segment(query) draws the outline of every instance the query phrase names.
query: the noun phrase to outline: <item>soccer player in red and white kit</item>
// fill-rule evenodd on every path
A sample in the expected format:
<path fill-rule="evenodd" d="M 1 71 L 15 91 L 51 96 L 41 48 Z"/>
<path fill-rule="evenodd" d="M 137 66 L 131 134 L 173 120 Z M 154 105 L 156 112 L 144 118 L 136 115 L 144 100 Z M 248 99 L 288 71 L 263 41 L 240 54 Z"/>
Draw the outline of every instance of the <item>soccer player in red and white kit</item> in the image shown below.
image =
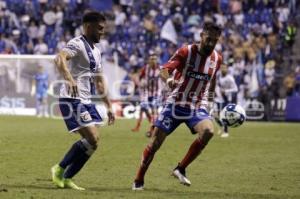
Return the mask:
<path fill-rule="evenodd" d="M 143 67 L 140 73 L 139 78 L 139 82 L 136 83 L 138 84 L 140 91 L 140 97 L 141 101 L 140 106 L 141 107 L 139 117 L 137 120 L 137 124 L 136 124 L 135 128 L 132 129 L 133 133 L 139 131 L 143 116 L 144 111 L 149 121 L 152 124 L 157 115 L 157 110 L 159 106 L 160 100 L 160 90 L 161 86 L 160 79 L 160 71 L 158 63 L 158 59 L 157 55 L 153 52 L 152 51 L 149 55 L 148 61 L 147 65 Z M 152 130 L 151 127 L 149 133 Z"/>
<path fill-rule="evenodd" d="M 143 190 L 144 186 L 144 176 L 156 152 L 160 147 L 167 136 L 171 134 L 181 123 L 185 123 L 193 134 L 197 134 L 197 137 L 188 150 L 187 154 L 179 163 L 172 173 L 182 184 L 189 186 L 192 182 L 185 176 L 185 171 L 188 166 L 201 152 L 205 147 L 213 135 L 213 124 L 212 119 L 209 113 L 213 103 L 214 93 L 216 82 L 216 74 L 222 62 L 222 58 L 220 54 L 214 50 L 215 47 L 221 34 L 221 29 L 215 24 L 208 22 L 204 24 L 201 34 L 201 42 L 181 47 L 166 64 L 163 65 L 160 75 L 163 81 L 165 81 L 170 88 L 172 88 L 172 92 L 168 97 L 163 109 L 155 123 L 155 128 L 150 142 L 144 150 L 141 163 L 134 181 L 132 188 L 134 190 Z M 170 76 L 175 69 L 175 77 Z"/>

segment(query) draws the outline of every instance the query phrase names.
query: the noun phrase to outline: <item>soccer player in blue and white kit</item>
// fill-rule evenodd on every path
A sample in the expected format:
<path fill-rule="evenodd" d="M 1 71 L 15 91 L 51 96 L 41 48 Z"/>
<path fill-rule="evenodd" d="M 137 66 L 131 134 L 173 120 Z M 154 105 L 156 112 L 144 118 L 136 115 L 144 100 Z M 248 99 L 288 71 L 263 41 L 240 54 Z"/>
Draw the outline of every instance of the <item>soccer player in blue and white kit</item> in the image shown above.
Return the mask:
<path fill-rule="evenodd" d="M 81 139 L 74 143 L 62 160 L 51 168 L 53 183 L 60 188 L 70 188 L 78 190 L 84 190 L 84 188 L 78 186 L 71 180 L 80 170 L 88 160 L 98 147 L 99 137 L 96 127 L 103 121 L 95 106 L 91 101 L 91 96 L 95 94 L 96 88 L 99 95 L 102 95 L 102 99 L 107 107 L 108 125 L 113 124 L 115 119 L 111 109 L 111 103 L 107 96 L 107 91 L 102 72 L 101 57 L 100 50 L 94 44 L 99 42 L 100 38 L 104 33 L 104 28 L 106 23 L 106 19 L 101 13 L 95 12 L 89 12 L 84 15 L 82 20 L 83 24 L 83 35 L 77 37 L 71 40 L 67 43 L 66 47 L 61 50 L 56 57 L 55 62 L 59 71 L 66 81 L 66 83 L 62 85 L 60 94 L 59 105 L 67 127 L 70 132 L 77 132 L 81 135 Z"/>

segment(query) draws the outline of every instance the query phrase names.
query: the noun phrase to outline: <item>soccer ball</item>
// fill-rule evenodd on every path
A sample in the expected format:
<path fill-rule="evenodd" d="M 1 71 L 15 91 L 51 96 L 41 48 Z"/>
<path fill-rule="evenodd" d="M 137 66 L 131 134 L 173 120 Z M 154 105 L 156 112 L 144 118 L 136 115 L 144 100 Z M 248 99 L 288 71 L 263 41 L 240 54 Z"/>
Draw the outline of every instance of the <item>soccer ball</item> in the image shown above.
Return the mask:
<path fill-rule="evenodd" d="M 246 118 L 246 114 L 244 109 L 239 105 L 235 104 L 227 104 L 223 109 L 220 114 L 220 118 L 223 123 L 224 123 L 229 127 L 237 127 L 241 125 L 242 125 Z"/>

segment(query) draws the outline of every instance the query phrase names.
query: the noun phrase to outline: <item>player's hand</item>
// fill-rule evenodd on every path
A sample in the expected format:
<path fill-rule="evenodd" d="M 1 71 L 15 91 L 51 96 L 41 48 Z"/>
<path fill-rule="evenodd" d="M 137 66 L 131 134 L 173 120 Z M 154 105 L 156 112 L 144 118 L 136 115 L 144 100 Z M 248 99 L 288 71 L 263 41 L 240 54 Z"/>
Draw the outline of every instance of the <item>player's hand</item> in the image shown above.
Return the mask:
<path fill-rule="evenodd" d="M 114 112 L 113 114 L 112 110 L 108 110 L 107 114 L 108 116 L 108 125 L 110 125 L 114 124 L 115 119 Z"/>
<path fill-rule="evenodd" d="M 70 81 L 68 87 L 68 94 L 71 95 L 72 98 L 76 98 L 78 95 L 78 89 L 77 85 L 75 81 Z"/>
<path fill-rule="evenodd" d="M 168 78 L 166 82 L 168 86 L 170 89 L 174 89 L 175 88 L 177 83 L 176 82 L 173 78 Z"/>

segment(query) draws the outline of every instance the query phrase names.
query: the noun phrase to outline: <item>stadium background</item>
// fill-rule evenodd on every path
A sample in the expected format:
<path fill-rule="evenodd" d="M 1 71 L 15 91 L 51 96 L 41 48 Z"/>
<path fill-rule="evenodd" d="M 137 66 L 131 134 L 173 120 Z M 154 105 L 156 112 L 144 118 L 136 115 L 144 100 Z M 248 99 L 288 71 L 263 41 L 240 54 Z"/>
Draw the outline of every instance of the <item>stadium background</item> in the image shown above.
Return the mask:
<path fill-rule="evenodd" d="M 68 135 L 62 119 L 27 117 L 35 114 L 35 97 L 30 95 L 32 78 L 40 64 L 49 72 L 51 85 L 49 99 L 55 114 L 58 114 L 55 95 L 60 84 L 54 80 L 60 79 L 53 65 L 54 54 L 65 45 L 68 40 L 80 33 L 80 19 L 84 11 L 91 8 L 105 12 L 108 19 L 107 34 L 98 47 L 103 51 L 104 71 L 110 83 L 115 82 L 114 87 L 110 84 L 110 93 L 115 102 L 114 106 L 119 117 L 133 118 L 138 97 L 129 77 L 145 64 L 148 52 L 153 49 L 159 53 L 160 63 L 164 63 L 176 49 L 186 42 L 198 41 L 201 24 L 205 21 L 214 21 L 224 28 L 223 36 L 217 49 L 222 51 L 225 62 L 229 64 L 239 86 L 239 103 L 247 107 L 248 120 L 300 120 L 299 101 L 300 64 L 299 57 L 300 31 L 294 32 L 299 26 L 299 0 L 251 0 L 247 1 L 227 0 L 135 0 L 122 0 L 118 1 L 106 0 L 0 0 L 0 198 L 108 198 L 150 198 L 257 199 L 299 199 L 300 176 L 299 123 L 279 122 L 247 122 L 239 128 L 230 130 L 230 138 L 224 139 L 216 135 L 202 155 L 189 168 L 188 175 L 194 184 L 190 187 L 185 187 L 170 178 L 169 174 L 179 159 L 183 156 L 194 137 L 188 134 L 187 129 L 182 126 L 175 131 L 162 148 L 150 168 L 145 191 L 137 193 L 131 191 L 131 185 L 142 151 L 148 140 L 143 134 L 148 128 L 148 123 L 143 123 L 140 133 L 132 133 L 129 129 L 135 125 L 135 120 L 117 120 L 114 126 L 105 126 L 100 129 L 101 136 L 100 149 L 75 180 L 88 189 L 84 192 L 56 189 L 50 181 L 50 168 L 60 156 L 78 137 Z"/>
<path fill-rule="evenodd" d="M 50 111 L 58 114 L 55 103 L 55 98 L 59 85 L 55 80 L 61 79 L 55 70 L 52 62 L 53 56 L 42 56 L 56 54 L 66 43 L 69 39 L 81 33 L 81 14 L 87 9 L 96 9 L 105 13 L 108 20 L 107 34 L 98 47 L 102 50 L 104 59 L 104 70 L 109 82 L 115 82 L 110 85 L 110 95 L 114 101 L 114 109 L 118 116 L 130 118 L 134 117 L 135 105 L 139 99 L 130 78 L 146 63 L 148 52 L 153 51 L 159 53 L 160 63 L 165 63 L 175 51 L 179 47 L 187 43 L 200 41 L 201 24 L 206 21 L 213 21 L 224 29 L 221 40 L 216 49 L 222 52 L 225 61 L 229 66 L 239 88 L 238 103 L 244 106 L 247 110 L 248 119 L 279 120 L 300 120 L 299 110 L 300 76 L 299 46 L 300 40 L 300 31 L 296 32 L 299 19 L 299 2 L 292 0 L 283 0 L 277 1 L 267 0 L 249 1 L 227 0 L 193 0 L 189 1 L 173 0 L 145 0 L 141 1 L 125 0 L 116 1 L 108 0 L 68 0 L 64 1 L 48 0 L 19 1 L 15 0 L 0 0 L 0 7 L 0 88 L 0 114 L 35 114 L 34 104 L 34 97 L 30 96 L 31 80 L 38 65 L 44 66 L 50 75 Z"/>

